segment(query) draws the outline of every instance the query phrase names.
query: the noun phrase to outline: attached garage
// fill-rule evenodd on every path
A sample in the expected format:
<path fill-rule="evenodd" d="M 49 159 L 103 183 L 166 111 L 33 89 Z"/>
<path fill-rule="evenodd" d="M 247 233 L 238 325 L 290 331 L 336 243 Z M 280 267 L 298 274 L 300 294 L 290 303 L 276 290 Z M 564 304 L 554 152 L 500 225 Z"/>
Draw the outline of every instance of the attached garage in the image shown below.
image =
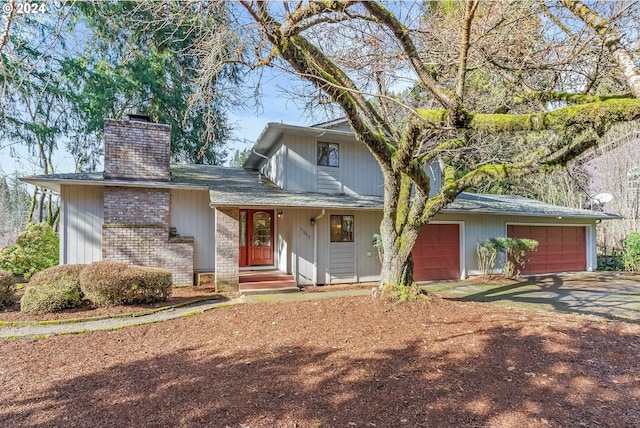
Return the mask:
<path fill-rule="evenodd" d="M 428 224 L 421 230 L 412 252 L 414 264 L 414 279 L 417 281 L 422 281 L 452 279 L 459 279 L 461 275 L 460 270 L 460 224 Z"/>
<path fill-rule="evenodd" d="M 507 237 L 533 239 L 539 242 L 537 250 L 532 254 L 531 259 L 525 269 L 524 274 L 535 274 L 560 272 L 583 271 L 587 270 L 587 251 L 586 230 L 585 226 L 517 225 L 507 225 Z"/>

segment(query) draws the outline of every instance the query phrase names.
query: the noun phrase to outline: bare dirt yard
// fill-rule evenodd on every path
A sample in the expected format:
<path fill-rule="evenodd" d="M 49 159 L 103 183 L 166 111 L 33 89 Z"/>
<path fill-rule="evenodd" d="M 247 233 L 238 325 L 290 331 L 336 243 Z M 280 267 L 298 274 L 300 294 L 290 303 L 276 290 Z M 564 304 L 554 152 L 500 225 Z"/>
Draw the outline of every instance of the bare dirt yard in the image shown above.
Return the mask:
<path fill-rule="evenodd" d="M 228 306 L 184 318 L 109 332 L 98 332 L 41 339 L 0 340 L 0 427 L 295 427 L 640 427 L 640 325 L 594 317 L 500 307 L 494 304 L 458 301 L 439 298 L 399 306 L 364 297 Z"/>

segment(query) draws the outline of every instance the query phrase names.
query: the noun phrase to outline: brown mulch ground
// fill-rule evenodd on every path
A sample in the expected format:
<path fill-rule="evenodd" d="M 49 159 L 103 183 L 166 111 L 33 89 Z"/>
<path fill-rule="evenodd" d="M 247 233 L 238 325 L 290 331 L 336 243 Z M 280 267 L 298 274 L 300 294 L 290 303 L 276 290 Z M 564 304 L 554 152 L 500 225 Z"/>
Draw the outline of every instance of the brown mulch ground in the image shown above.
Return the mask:
<path fill-rule="evenodd" d="M 224 307 L 181 319 L 109 332 L 99 332 L 42 339 L 0 340 L 0 427 L 121 427 L 126 426 L 173 427 L 499 427 L 640 427 L 640 325 L 594 318 L 505 308 L 483 303 L 462 302 L 436 298 L 432 301 L 395 305 L 363 297 L 300 302 L 251 304 Z"/>
<path fill-rule="evenodd" d="M 208 299 L 223 299 L 226 297 L 215 293 L 215 287 L 183 287 L 173 288 L 171 296 L 164 302 L 95 308 L 86 301 L 79 307 L 52 313 L 24 313 L 20 312 L 20 299 L 23 293 L 23 289 L 18 290 L 14 298 L 14 305 L 8 308 L 0 309 L 0 321 L 13 322 L 65 320 L 90 317 L 115 316 L 126 314 L 137 313 L 137 314 L 164 307 L 183 304 L 194 301 Z"/>

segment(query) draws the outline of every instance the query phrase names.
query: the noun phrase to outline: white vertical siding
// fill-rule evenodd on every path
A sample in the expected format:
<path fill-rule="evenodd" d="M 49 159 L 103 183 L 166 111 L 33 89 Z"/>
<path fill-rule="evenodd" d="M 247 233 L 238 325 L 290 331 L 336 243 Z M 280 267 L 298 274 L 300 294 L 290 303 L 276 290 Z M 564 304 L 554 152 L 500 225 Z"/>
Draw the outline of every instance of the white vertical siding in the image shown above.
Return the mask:
<path fill-rule="evenodd" d="M 322 137 L 322 141 L 339 143 L 340 150 L 340 164 L 339 168 L 331 167 L 320 167 L 316 165 L 317 149 L 317 142 L 315 138 L 292 135 L 283 135 L 283 147 L 278 150 L 271 159 L 281 156 L 281 160 L 284 165 L 283 189 L 293 191 L 300 191 L 373 195 L 383 195 L 383 183 L 381 170 L 375 159 L 364 145 L 354 140 L 334 140 Z M 267 174 L 271 167 L 265 165 L 263 173 Z"/>
<path fill-rule="evenodd" d="M 261 168 L 261 173 L 265 175 L 270 180 L 283 189 L 285 185 L 284 178 L 284 166 L 287 148 L 280 143 L 275 147 L 278 147 L 274 154 L 269 159 Z"/>
<path fill-rule="evenodd" d="M 326 210 L 324 216 L 317 221 L 317 229 L 318 261 L 318 284 L 331 284 L 330 265 L 330 219 L 331 211 Z M 315 211 L 315 215 L 319 215 L 322 211 Z"/>
<path fill-rule="evenodd" d="M 317 284 L 327 284 L 341 282 L 357 282 L 378 281 L 381 267 L 376 250 L 372 245 L 373 234 L 378 232 L 382 214 L 378 211 L 332 211 L 326 210 L 324 215 L 316 222 L 317 234 Z M 284 209 L 282 218 L 278 220 L 277 232 L 279 237 L 278 250 L 279 257 L 278 268 L 293 274 L 299 285 L 312 285 L 314 268 L 314 227 L 309 220 L 322 214 L 322 209 Z M 355 235 L 353 243 L 330 243 L 330 214 L 354 215 L 354 229 Z"/>
<path fill-rule="evenodd" d="M 329 249 L 330 254 L 329 259 L 329 271 L 330 283 L 343 283 L 356 282 L 355 249 L 355 242 L 330 242 Z"/>
<path fill-rule="evenodd" d="M 324 193 L 342 193 L 343 189 L 340 176 L 340 167 L 331 167 L 317 166 L 317 192 Z"/>
<path fill-rule="evenodd" d="M 373 156 L 365 145 L 354 140 L 340 143 L 340 161 L 341 177 L 343 185 L 343 192 L 349 194 L 374 195 L 383 196 L 383 180 L 380 167 Z"/>
<path fill-rule="evenodd" d="M 317 186 L 315 173 L 316 163 L 316 145 L 314 140 L 307 137 L 303 137 L 295 135 L 283 135 L 283 143 L 286 147 L 286 154 L 283 158 L 285 166 L 284 187 L 285 190 L 315 192 Z"/>
<path fill-rule="evenodd" d="M 382 219 L 382 211 L 361 211 L 355 213 L 356 261 L 358 281 L 362 282 L 379 281 L 381 268 L 377 249 L 372 246 L 373 235 L 379 233 L 380 223 Z"/>
<path fill-rule="evenodd" d="M 291 226 L 292 215 L 291 211 L 279 209 L 276 208 L 274 221 L 276 238 L 275 243 L 274 256 L 277 269 L 290 274 L 292 273 L 291 266 L 291 258 L 290 258 L 293 239 L 293 230 Z M 278 212 L 282 212 L 282 216 L 278 217 Z"/>
<path fill-rule="evenodd" d="M 283 216 L 279 224 L 279 234 L 284 238 L 289 238 L 290 240 L 287 244 L 288 249 L 286 256 L 288 267 L 287 272 L 293 275 L 299 285 L 314 285 L 314 280 L 313 275 L 314 269 L 313 262 L 314 234 L 313 227 L 310 222 L 310 218 L 319 215 L 322 210 L 315 210 L 287 209 L 283 211 Z"/>
<path fill-rule="evenodd" d="M 61 189 L 62 209 L 62 226 L 61 264 L 88 264 L 102 259 L 102 249 L 101 245 L 102 239 L 103 209 L 103 188 L 96 186 L 84 186 L 62 185 Z"/>
<path fill-rule="evenodd" d="M 184 236 L 194 236 L 194 269 L 202 271 L 213 271 L 215 267 L 215 212 L 209 205 L 209 194 L 207 190 L 197 190 L 175 189 L 171 191 L 171 227 L 175 227 L 179 235 Z"/>

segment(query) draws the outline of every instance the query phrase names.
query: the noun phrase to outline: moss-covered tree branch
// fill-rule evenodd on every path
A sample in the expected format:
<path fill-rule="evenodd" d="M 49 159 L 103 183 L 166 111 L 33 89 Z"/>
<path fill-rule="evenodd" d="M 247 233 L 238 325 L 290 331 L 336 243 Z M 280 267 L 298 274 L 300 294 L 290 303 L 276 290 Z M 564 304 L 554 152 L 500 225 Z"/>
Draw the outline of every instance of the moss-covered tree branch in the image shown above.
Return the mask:
<path fill-rule="evenodd" d="M 553 111 L 522 114 L 501 114 L 467 113 L 468 120 L 462 129 L 492 133 L 519 132 L 534 132 L 546 130 L 561 132 L 570 127 L 574 130 L 583 130 L 589 127 L 602 128 L 614 123 L 633 120 L 640 118 L 640 100 L 633 98 L 612 98 L 600 101 L 563 107 Z M 425 128 L 436 126 L 445 127 L 449 126 L 448 111 L 444 109 L 430 110 L 422 110 L 417 111 L 425 120 Z"/>

